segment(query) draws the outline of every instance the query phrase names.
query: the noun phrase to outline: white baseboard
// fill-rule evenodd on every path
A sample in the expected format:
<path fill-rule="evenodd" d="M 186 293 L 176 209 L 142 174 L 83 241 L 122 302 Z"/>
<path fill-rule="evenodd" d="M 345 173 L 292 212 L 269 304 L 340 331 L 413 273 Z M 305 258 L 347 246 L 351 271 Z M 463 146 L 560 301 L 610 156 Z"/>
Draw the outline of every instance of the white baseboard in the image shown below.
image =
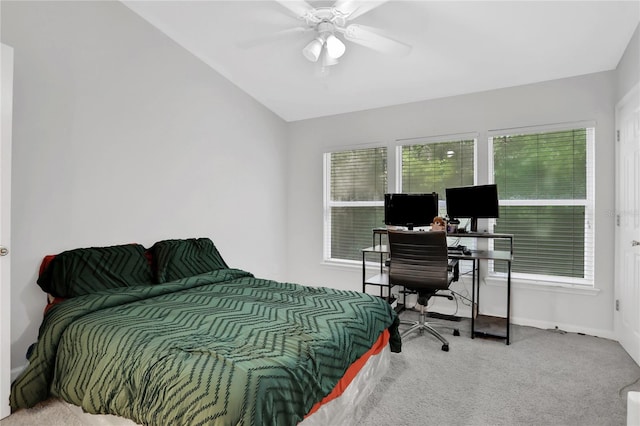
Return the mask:
<path fill-rule="evenodd" d="M 573 333 L 578 333 L 618 341 L 613 330 L 595 329 L 568 324 L 551 323 L 551 322 L 518 317 L 512 317 L 510 323 L 525 326 L 529 326 L 542 329 L 556 329 Z"/>
<path fill-rule="evenodd" d="M 627 405 L 627 426 L 640 426 L 640 392 L 632 392 L 628 392 Z"/>
<path fill-rule="evenodd" d="M 511 323 L 516 325 L 527 326 L 542 329 L 557 329 L 573 333 L 578 333 L 618 341 L 617 337 L 613 330 L 599 329 L 584 327 L 574 324 L 570 324 L 560 323 L 543 320 L 515 316 L 511 315 Z M 429 307 L 429 310 L 445 314 L 451 314 L 455 312 L 455 315 L 462 317 L 470 318 L 471 312 L 471 307 L 459 303 L 456 307 L 456 303 L 443 298 L 432 298 L 433 302 Z M 481 312 L 486 315 L 504 316 L 504 313 L 485 312 Z"/>

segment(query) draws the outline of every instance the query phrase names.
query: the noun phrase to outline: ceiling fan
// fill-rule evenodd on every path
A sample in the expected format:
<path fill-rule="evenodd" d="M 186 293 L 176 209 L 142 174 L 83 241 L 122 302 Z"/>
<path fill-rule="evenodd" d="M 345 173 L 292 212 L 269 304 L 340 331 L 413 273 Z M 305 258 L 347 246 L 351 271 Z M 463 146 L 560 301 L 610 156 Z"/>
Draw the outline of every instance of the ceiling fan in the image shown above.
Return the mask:
<path fill-rule="evenodd" d="M 315 7 L 303 0 L 275 0 L 281 5 L 292 13 L 300 20 L 304 21 L 304 25 L 279 32 L 280 35 L 303 32 L 314 32 L 316 36 L 301 50 L 304 57 L 312 62 L 320 62 L 323 68 L 329 66 L 337 64 L 339 58 L 346 52 L 346 44 L 337 36 L 341 36 L 346 40 L 386 54 L 405 55 L 411 51 L 411 46 L 388 36 L 376 28 L 350 22 L 390 0 L 337 0 L 331 7 Z"/>

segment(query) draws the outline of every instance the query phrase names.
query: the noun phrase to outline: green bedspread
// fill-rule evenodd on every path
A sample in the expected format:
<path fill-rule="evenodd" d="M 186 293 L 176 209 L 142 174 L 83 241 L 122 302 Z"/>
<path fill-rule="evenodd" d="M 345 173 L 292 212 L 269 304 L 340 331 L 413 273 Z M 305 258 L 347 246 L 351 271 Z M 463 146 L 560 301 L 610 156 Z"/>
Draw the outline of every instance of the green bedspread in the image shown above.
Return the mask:
<path fill-rule="evenodd" d="M 390 328 L 392 351 L 400 351 L 396 314 L 384 300 L 363 293 L 311 287 L 259 279 L 244 271 L 224 269 L 168 283 L 112 289 L 67 300 L 48 311 L 40 328 L 38 341 L 26 370 L 13 384 L 10 400 L 13 409 L 30 407 L 52 395 L 82 407 L 86 412 L 116 414 L 148 425 L 292 425 L 298 423 L 313 405 L 329 393 L 351 364 L 369 349 L 385 328 Z"/>

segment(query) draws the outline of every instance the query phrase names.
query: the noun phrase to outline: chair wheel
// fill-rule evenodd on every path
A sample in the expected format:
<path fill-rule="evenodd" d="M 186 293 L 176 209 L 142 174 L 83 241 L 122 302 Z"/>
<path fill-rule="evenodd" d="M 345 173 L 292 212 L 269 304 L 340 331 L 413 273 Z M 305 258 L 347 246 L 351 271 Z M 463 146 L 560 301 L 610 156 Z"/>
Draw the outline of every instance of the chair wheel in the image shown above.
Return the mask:
<path fill-rule="evenodd" d="M 453 335 L 456 336 L 460 336 L 460 333 L 458 329 L 454 329 L 453 331 Z"/>
<path fill-rule="evenodd" d="M 448 352 L 449 350 L 449 345 L 447 344 L 443 344 L 441 350 L 442 348 L 442 351 Z"/>

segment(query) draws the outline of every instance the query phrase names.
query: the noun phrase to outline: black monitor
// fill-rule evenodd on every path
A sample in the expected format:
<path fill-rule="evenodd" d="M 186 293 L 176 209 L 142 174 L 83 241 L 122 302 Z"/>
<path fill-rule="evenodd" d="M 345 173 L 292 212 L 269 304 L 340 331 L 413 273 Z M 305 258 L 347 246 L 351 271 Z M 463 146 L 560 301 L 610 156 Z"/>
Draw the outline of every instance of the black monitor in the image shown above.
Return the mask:
<path fill-rule="evenodd" d="M 470 186 L 451 188 L 446 188 L 446 198 L 447 214 L 450 219 L 471 218 L 471 232 L 477 232 L 477 218 L 499 218 L 499 208 L 497 188 L 495 184 L 484 185 Z"/>
<path fill-rule="evenodd" d="M 438 194 L 434 192 L 429 194 L 385 194 L 385 225 L 404 226 L 411 230 L 417 226 L 426 226 L 430 225 L 435 217 L 438 216 Z"/>

